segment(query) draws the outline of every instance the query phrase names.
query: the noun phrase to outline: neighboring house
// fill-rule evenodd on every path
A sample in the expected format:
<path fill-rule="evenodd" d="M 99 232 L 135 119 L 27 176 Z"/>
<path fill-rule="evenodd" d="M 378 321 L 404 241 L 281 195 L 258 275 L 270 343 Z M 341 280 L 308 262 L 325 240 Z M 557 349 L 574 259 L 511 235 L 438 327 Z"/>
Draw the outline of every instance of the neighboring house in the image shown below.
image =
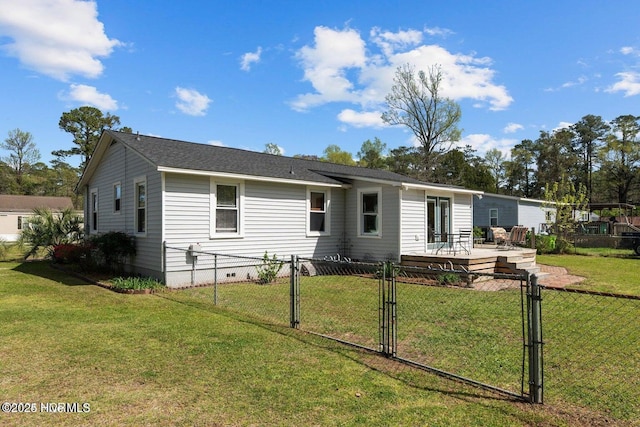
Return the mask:
<path fill-rule="evenodd" d="M 47 208 L 54 212 L 59 212 L 68 208 L 73 209 L 73 204 L 70 197 L 27 196 L 23 195 L 0 195 L 0 239 L 11 242 L 17 241 L 20 236 L 22 228 L 26 224 L 26 220 L 33 215 L 34 208 Z"/>
<path fill-rule="evenodd" d="M 192 267 L 191 260 L 183 254 L 163 257 L 163 245 L 187 249 L 191 245 L 198 245 L 202 252 L 209 252 L 261 257 L 266 252 L 283 256 L 323 257 L 337 254 L 360 260 L 400 260 L 400 255 L 426 253 L 434 244 L 434 234 L 454 232 L 472 227 L 473 195 L 481 192 L 423 182 L 391 172 L 282 156 L 106 130 L 102 135 L 77 187 L 85 199 L 85 231 L 88 235 L 120 230 L 136 237 L 137 254 L 128 268 L 135 272 L 156 277 L 170 286 L 186 285 Z"/>
<path fill-rule="evenodd" d="M 487 193 L 485 193 L 474 200 L 474 215 L 473 222 L 474 226 L 479 227 L 486 232 L 491 227 L 501 227 L 508 230 L 517 225 L 525 226 L 529 229 L 535 229 L 536 233 L 546 233 L 548 224 L 555 222 L 555 208 L 549 206 L 549 202 L 541 200 L 510 196 Z M 490 233 L 484 236 L 491 238 Z"/>

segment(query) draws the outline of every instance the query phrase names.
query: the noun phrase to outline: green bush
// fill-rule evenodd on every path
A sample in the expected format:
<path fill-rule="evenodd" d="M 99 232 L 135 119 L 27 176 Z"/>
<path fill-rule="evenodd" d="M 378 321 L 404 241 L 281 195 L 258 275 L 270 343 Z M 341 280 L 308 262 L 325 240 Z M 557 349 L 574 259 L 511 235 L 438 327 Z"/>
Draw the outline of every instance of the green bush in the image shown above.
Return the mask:
<path fill-rule="evenodd" d="M 262 264 L 257 267 L 258 277 L 258 282 L 261 284 L 267 284 L 273 282 L 277 276 L 277 275 L 283 266 L 284 262 L 278 259 L 275 253 L 270 259 L 266 250 L 262 260 Z"/>
<path fill-rule="evenodd" d="M 112 271 L 121 270 L 125 261 L 136 254 L 136 246 L 134 237 L 122 232 L 108 232 L 90 238 L 90 244 L 97 250 L 96 254 L 94 250 L 94 262 L 99 265 L 102 264 Z"/>
<path fill-rule="evenodd" d="M 147 289 L 156 290 L 163 288 L 164 286 L 163 284 L 152 278 L 146 277 L 117 277 L 113 279 L 112 278 L 111 283 L 113 288 L 123 290 L 143 290 Z"/>
<path fill-rule="evenodd" d="M 556 244 L 556 236 L 552 235 L 540 235 L 536 237 L 536 249 L 538 254 L 547 254 L 555 252 Z"/>
<path fill-rule="evenodd" d="M 437 278 L 438 283 L 442 285 L 451 285 L 459 283 L 461 281 L 459 275 L 455 273 L 446 273 L 439 275 Z"/>

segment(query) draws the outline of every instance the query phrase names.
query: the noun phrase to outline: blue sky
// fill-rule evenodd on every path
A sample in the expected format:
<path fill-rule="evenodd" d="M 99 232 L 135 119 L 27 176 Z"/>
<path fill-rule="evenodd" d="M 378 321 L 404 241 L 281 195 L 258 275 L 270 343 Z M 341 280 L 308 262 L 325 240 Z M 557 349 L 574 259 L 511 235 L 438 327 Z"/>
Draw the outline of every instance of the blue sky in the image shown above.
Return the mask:
<path fill-rule="evenodd" d="M 57 128 L 61 113 L 88 104 L 120 117 L 122 125 L 144 134 L 260 151 L 269 143 L 276 143 L 286 155 L 321 154 L 332 143 L 355 156 L 364 141 L 378 137 L 390 148 L 413 144 L 412 135 L 402 128 L 385 126 L 379 118 L 397 66 L 409 63 L 422 70 L 439 63 L 445 76 L 441 94 L 457 101 L 462 109 L 462 145 L 471 144 L 481 155 L 491 147 L 505 150 L 524 139 L 536 139 L 542 129 L 549 131 L 573 123 L 588 113 L 610 120 L 622 114 L 640 114 L 640 4 L 637 0 L 603 1 L 335 1 L 166 1 L 0 0 L 0 137 L 4 140 L 15 127 L 32 134 L 45 162 L 51 161 L 51 150 L 72 148 L 72 136 Z"/>

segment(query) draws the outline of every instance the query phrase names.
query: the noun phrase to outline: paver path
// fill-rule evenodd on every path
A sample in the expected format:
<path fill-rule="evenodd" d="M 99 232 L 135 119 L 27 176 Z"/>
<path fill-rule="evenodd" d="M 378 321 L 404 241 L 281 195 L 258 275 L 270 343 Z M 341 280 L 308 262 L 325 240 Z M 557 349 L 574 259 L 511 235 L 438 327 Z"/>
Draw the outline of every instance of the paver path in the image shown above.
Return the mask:
<path fill-rule="evenodd" d="M 568 285 L 578 283 L 586 279 L 584 277 L 568 274 L 567 270 L 562 267 L 550 266 L 538 264 L 541 274 L 539 281 L 540 284 L 546 287 L 564 288 Z M 520 287 L 520 282 L 518 281 L 503 279 L 495 279 L 493 280 L 485 280 L 474 283 L 473 288 L 477 290 L 490 291 L 498 291 L 503 289 L 516 288 Z"/>

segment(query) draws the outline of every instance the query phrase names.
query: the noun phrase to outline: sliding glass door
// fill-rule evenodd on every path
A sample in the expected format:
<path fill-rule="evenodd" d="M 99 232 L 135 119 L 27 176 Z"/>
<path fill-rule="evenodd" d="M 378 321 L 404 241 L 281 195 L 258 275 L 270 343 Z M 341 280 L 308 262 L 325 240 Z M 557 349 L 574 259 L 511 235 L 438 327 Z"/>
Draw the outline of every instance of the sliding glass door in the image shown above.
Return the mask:
<path fill-rule="evenodd" d="M 447 237 L 451 230 L 450 199 L 442 197 L 427 197 L 427 216 L 428 238 L 429 247 L 432 248 L 435 242 L 447 241 Z"/>

